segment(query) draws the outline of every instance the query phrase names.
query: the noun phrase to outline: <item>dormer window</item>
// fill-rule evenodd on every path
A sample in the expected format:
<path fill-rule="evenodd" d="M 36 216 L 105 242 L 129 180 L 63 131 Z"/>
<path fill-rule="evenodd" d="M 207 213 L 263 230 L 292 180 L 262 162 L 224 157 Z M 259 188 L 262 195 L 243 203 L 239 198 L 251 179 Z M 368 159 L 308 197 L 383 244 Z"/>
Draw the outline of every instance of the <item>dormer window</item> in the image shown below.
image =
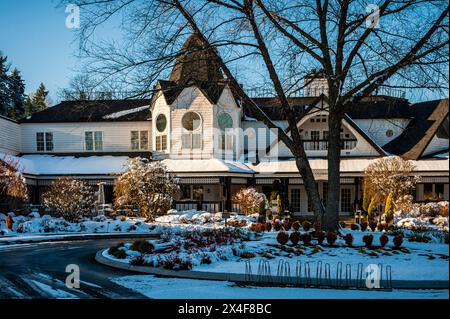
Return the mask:
<path fill-rule="evenodd" d="M 202 145 L 201 124 L 201 118 L 199 114 L 194 112 L 188 112 L 183 116 L 182 121 L 183 130 L 182 139 L 182 145 L 183 149 L 201 149 Z"/>

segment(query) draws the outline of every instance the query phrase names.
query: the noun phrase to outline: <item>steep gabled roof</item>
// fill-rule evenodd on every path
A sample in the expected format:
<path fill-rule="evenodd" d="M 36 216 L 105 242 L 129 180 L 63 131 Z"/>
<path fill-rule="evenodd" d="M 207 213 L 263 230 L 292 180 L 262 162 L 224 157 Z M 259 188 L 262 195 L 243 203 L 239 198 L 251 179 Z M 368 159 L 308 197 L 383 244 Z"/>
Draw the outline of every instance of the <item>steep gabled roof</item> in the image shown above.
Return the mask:
<path fill-rule="evenodd" d="M 149 108 L 150 100 L 143 99 L 137 100 L 111 100 L 79 101 L 64 101 L 54 106 L 40 112 L 38 112 L 27 118 L 22 119 L 20 123 L 40 123 L 63 122 L 94 122 L 117 121 L 145 121 L 151 118 L 151 114 Z"/>
<path fill-rule="evenodd" d="M 362 101 L 355 107 L 351 111 L 347 113 L 350 118 L 355 119 L 401 119 L 408 119 L 412 117 L 410 106 L 409 102 L 407 100 L 398 98 L 390 97 L 368 97 Z"/>
<path fill-rule="evenodd" d="M 430 142 L 449 113 L 449 100 L 447 99 L 423 102 L 411 105 L 411 113 L 413 118 L 401 135 L 396 138 L 384 146 L 383 148 L 389 153 L 401 156 L 405 158 L 414 160 L 419 159 Z"/>

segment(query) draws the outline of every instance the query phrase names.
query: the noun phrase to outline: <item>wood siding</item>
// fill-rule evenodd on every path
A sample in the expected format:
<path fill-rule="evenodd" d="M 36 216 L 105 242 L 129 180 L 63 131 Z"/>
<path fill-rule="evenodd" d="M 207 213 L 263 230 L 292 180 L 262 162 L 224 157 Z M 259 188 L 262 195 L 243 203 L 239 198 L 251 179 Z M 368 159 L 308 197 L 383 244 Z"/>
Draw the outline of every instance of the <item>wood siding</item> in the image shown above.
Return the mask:
<path fill-rule="evenodd" d="M 20 136 L 21 134 L 20 125 L 13 121 L 0 117 L 0 153 L 15 155 L 21 152 L 21 148 Z"/>

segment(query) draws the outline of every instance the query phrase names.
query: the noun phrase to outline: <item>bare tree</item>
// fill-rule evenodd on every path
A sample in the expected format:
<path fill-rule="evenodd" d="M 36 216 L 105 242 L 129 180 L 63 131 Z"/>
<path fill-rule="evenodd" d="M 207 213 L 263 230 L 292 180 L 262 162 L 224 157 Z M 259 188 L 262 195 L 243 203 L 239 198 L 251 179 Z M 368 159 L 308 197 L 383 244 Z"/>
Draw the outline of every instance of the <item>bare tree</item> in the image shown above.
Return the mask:
<path fill-rule="evenodd" d="M 340 186 L 341 125 L 346 113 L 383 87 L 410 89 L 418 89 L 422 92 L 448 90 L 448 2 L 440 0 L 383 0 L 379 1 L 339 0 L 311 0 L 302 2 L 261 0 L 151 0 L 147 1 L 131 0 L 70 0 L 81 6 L 84 24 L 80 30 L 81 51 L 90 62 L 87 71 L 106 79 L 115 78 L 145 94 L 149 93 L 155 80 L 165 75 L 179 53 L 182 42 L 188 34 L 195 32 L 207 48 L 213 47 L 216 61 L 221 67 L 232 90 L 268 128 L 278 129 L 280 141 L 288 147 L 295 158 L 298 170 L 304 180 L 308 196 L 316 216 L 327 230 L 335 230 L 338 226 Z M 322 205 L 313 174 L 299 132 L 298 123 L 308 113 L 291 105 L 289 97 L 303 88 L 302 79 L 313 68 L 321 69 L 328 85 L 328 93 L 323 98 L 329 111 L 328 158 L 328 181 L 329 189 L 326 207 Z M 242 79 L 272 89 L 279 101 L 289 124 L 288 130 L 282 130 L 258 107 L 239 84 Z M 92 37 L 97 27 L 109 21 L 119 22 L 128 37 L 121 46 L 93 41 Z M 249 71 L 251 78 L 244 76 L 241 71 Z M 317 101 L 308 109 L 317 107 Z M 120 21 L 114 19 L 122 13 Z"/>

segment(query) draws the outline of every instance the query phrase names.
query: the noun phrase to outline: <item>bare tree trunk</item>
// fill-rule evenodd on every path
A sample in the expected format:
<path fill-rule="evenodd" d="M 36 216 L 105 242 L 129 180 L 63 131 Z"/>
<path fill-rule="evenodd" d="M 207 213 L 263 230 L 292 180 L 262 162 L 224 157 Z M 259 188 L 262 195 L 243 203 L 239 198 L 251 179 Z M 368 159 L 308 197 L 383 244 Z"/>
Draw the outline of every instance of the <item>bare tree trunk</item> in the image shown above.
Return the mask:
<path fill-rule="evenodd" d="M 341 140 L 340 135 L 342 116 L 337 112 L 329 112 L 329 126 L 328 149 L 328 195 L 323 228 L 329 231 L 334 231 L 338 228 L 339 216 L 340 190 L 340 166 Z"/>

